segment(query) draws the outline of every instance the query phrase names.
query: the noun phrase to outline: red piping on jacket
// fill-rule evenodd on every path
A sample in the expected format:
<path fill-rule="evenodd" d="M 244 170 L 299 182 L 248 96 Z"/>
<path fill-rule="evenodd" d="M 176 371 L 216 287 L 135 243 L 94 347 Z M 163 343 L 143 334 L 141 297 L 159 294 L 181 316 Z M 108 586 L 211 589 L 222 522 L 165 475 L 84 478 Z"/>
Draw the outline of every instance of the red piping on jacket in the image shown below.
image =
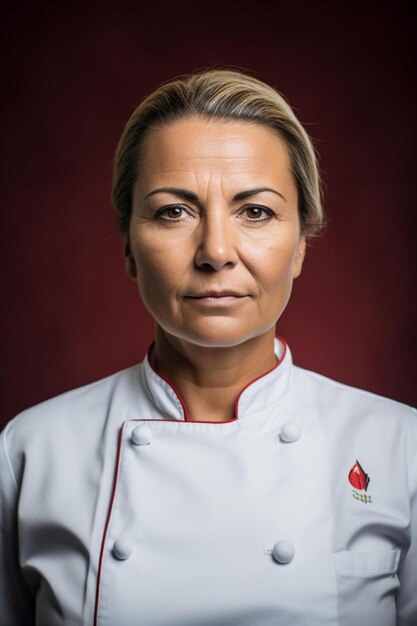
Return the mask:
<path fill-rule="evenodd" d="M 234 410 L 235 418 L 236 420 L 238 416 L 238 403 L 243 392 L 251 385 L 256 381 L 265 376 L 279 367 L 285 356 L 287 349 L 287 344 L 281 336 L 276 337 L 283 343 L 284 347 L 284 352 L 280 361 L 277 356 L 277 362 L 275 366 L 266 372 L 247 383 L 240 392 L 235 402 L 235 406 Z"/>
<path fill-rule="evenodd" d="M 116 489 L 118 481 L 118 476 L 120 467 L 120 463 L 123 431 L 124 423 L 120 429 L 118 440 L 118 446 L 115 475 L 108 514 L 104 530 L 100 554 L 97 580 L 95 606 L 94 621 L 94 626 L 97 626 L 98 622 L 99 594 L 101 578 L 103 556 L 106 539 L 115 497 Z"/>
<path fill-rule="evenodd" d="M 123 435 L 123 424 L 119 433 L 116 466 L 114 481 L 108 514 L 104 530 L 99 560 L 97 580 L 94 620 L 94 626 L 98 626 L 98 620 L 99 598 L 100 587 L 104 549 L 113 508 L 118 480 L 119 473 Z M 237 419 L 238 415 L 238 402 L 243 392 L 252 384 L 256 381 L 265 376 L 274 370 L 280 365 L 284 358 L 287 350 L 287 344 L 281 336 L 276 336 L 284 344 L 284 352 L 282 357 L 274 367 L 247 383 L 240 392 L 235 402 L 234 413 L 235 417 L 232 420 L 220 422 L 208 422 L 199 420 L 195 423 L 200 423 L 221 424 L 228 423 Z M 153 371 L 172 388 L 181 404 L 184 412 L 185 421 L 192 422 L 189 418 L 185 403 L 176 388 L 153 367 L 149 358 L 150 352 L 154 343 L 153 341 L 148 351 L 148 361 Z M 158 419 L 139 419 L 136 421 L 161 421 Z M 171 418 L 163 421 L 171 421 L 178 422 L 178 420 L 172 419 Z"/>
<path fill-rule="evenodd" d="M 150 358 L 150 352 L 156 341 L 152 342 L 147 352 L 148 361 L 151 368 L 163 381 L 169 385 L 176 395 L 182 407 L 184 414 L 184 421 L 188 422 L 193 421 L 197 423 L 220 423 L 218 424 L 230 423 L 238 418 L 238 403 L 243 392 L 256 381 L 265 376 L 274 370 L 280 365 L 284 358 L 287 350 L 287 342 L 280 336 L 276 336 L 284 344 L 284 352 L 280 361 L 277 357 L 277 363 L 274 367 L 248 382 L 240 391 L 235 402 L 234 409 L 234 416 L 232 420 L 221 421 L 219 422 L 214 422 L 199 420 L 190 420 L 186 406 L 184 401 L 180 394 L 173 384 L 158 372 L 152 364 Z"/>
<path fill-rule="evenodd" d="M 176 395 L 178 399 L 181 404 L 184 414 L 185 421 L 190 421 L 187 409 L 185 403 L 177 389 L 165 377 L 161 375 L 161 373 L 156 370 L 152 364 L 150 357 L 151 350 L 155 343 L 155 341 L 153 341 L 150 346 L 147 354 L 148 362 L 151 368 L 158 376 L 160 378 L 169 385 Z"/>

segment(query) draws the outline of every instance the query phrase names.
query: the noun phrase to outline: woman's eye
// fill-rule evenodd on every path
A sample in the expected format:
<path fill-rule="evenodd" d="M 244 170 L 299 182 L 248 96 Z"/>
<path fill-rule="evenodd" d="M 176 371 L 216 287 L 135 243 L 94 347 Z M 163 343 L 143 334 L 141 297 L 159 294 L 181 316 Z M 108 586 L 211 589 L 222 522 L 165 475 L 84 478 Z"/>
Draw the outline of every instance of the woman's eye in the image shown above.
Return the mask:
<path fill-rule="evenodd" d="M 265 221 L 271 218 L 274 214 L 270 210 L 260 206 L 246 206 L 243 210 L 247 215 L 251 221 Z"/>
<path fill-rule="evenodd" d="M 162 208 L 157 211 L 156 217 L 161 220 L 168 222 L 176 222 L 183 221 L 188 213 L 182 205 L 171 205 Z M 273 212 L 265 207 L 253 205 L 244 207 L 241 211 L 241 214 L 245 214 L 250 222 L 261 222 L 269 220 L 273 217 Z"/>
<path fill-rule="evenodd" d="M 168 221 L 180 221 L 184 217 L 183 214 L 185 210 L 181 205 L 173 205 L 159 209 L 157 213 L 157 217 L 163 220 Z"/>

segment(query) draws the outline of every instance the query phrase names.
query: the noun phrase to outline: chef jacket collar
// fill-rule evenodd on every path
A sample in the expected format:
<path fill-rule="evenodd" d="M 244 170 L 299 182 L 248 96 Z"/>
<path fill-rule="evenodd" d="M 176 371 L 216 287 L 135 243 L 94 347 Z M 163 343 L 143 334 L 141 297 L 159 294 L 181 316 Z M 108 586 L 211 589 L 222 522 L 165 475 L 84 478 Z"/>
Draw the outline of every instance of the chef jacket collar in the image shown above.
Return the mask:
<path fill-rule="evenodd" d="M 234 414 L 234 420 L 244 419 L 247 415 L 264 410 L 281 400 L 287 393 L 291 385 L 293 370 L 292 356 L 289 347 L 283 338 L 277 336 L 274 340 L 274 351 L 278 361 L 275 367 L 246 384 L 239 393 L 235 402 Z M 153 341 L 143 362 L 143 375 L 146 388 L 151 400 L 161 412 L 164 418 L 182 421 L 190 421 L 185 403 L 181 396 L 174 386 L 157 371 L 150 363 L 150 354 L 154 343 Z"/>

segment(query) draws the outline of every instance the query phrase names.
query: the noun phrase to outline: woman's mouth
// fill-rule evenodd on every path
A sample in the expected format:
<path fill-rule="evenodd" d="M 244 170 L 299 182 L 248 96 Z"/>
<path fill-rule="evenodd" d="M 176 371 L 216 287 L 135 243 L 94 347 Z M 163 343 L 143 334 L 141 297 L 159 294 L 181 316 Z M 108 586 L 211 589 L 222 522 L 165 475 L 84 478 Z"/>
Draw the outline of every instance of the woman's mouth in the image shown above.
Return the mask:
<path fill-rule="evenodd" d="M 198 304 L 214 306 L 235 304 L 244 300 L 247 297 L 243 295 L 226 294 L 224 295 L 213 295 L 209 295 L 195 296 L 188 296 L 188 298 Z"/>

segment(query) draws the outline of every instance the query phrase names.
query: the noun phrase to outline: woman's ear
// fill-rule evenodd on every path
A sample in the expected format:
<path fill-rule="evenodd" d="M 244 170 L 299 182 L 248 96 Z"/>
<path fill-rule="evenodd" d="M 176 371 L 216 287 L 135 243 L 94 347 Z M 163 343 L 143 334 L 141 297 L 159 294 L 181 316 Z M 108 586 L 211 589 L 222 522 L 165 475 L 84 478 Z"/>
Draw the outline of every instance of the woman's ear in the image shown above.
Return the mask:
<path fill-rule="evenodd" d="M 293 267 L 293 278 L 297 278 L 301 274 L 303 262 L 305 257 L 306 251 L 306 239 L 303 234 L 300 238 L 299 244 L 297 249 Z"/>
<path fill-rule="evenodd" d="M 136 263 L 134 258 L 131 252 L 131 248 L 130 244 L 129 235 L 126 235 L 125 238 L 124 249 L 125 267 L 127 274 L 132 280 L 136 281 L 137 277 L 137 272 Z"/>

